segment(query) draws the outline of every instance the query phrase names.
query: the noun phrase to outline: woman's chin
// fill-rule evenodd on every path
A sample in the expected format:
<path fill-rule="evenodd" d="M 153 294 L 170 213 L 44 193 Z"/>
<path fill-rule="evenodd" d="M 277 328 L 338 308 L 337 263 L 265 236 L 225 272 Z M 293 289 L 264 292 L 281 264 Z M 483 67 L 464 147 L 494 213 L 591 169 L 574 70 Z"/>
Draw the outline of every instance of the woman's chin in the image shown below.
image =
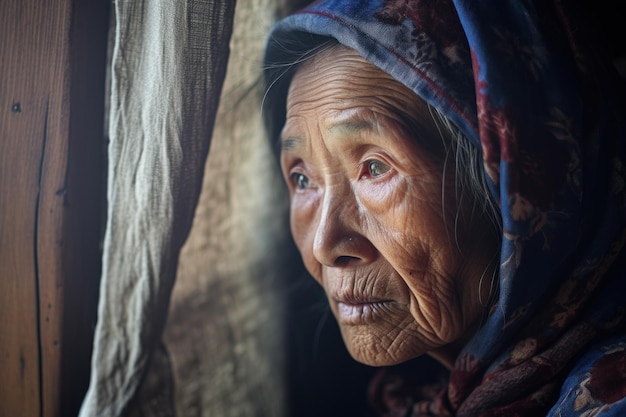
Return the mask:
<path fill-rule="evenodd" d="M 372 349 L 369 352 L 367 346 L 359 346 L 357 351 L 348 347 L 348 351 L 353 359 L 358 362 L 368 366 L 377 367 L 391 366 L 400 364 L 415 358 L 421 355 L 409 356 L 397 356 L 390 353 L 392 352 L 378 352 L 378 349 Z"/>
<path fill-rule="evenodd" d="M 395 343 L 391 340 L 385 337 L 377 336 L 371 333 L 365 334 L 361 334 L 354 332 L 355 328 L 351 325 L 347 329 L 340 325 L 340 328 L 344 343 L 351 357 L 358 362 L 370 366 L 377 367 L 397 365 L 422 355 L 425 351 L 411 349 L 411 351 L 402 349 L 406 344 Z"/>

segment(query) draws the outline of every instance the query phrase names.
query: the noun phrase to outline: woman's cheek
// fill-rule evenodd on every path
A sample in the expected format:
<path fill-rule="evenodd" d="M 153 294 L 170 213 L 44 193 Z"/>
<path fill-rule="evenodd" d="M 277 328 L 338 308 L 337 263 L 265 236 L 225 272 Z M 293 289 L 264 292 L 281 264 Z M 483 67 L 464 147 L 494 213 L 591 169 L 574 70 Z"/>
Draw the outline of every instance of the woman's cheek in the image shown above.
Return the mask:
<path fill-rule="evenodd" d="M 393 240 L 406 233 L 407 222 L 410 222 L 412 217 L 420 214 L 415 212 L 419 206 L 414 204 L 413 200 L 409 192 L 409 185 L 399 176 L 397 176 L 390 181 L 379 183 L 374 182 L 363 184 L 357 189 L 358 201 L 362 208 L 364 226 L 373 237 L 382 232 L 382 233 Z"/>
<path fill-rule="evenodd" d="M 363 180 L 358 183 L 355 189 L 357 200 L 370 214 L 380 216 L 389 213 L 395 209 L 405 193 L 406 187 L 399 178 L 393 178 L 388 181 L 381 181 Z"/>

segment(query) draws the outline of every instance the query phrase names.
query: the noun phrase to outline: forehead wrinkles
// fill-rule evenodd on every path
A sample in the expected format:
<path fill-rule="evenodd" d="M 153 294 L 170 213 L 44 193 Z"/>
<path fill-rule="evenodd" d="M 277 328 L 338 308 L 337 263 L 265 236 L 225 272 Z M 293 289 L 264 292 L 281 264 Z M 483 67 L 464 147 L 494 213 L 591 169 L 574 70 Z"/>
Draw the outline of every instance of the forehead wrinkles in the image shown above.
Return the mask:
<path fill-rule="evenodd" d="M 389 116 L 393 117 L 399 109 L 415 108 L 415 103 L 418 99 L 416 95 L 406 87 L 347 47 L 337 45 L 324 51 L 307 61 L 301 64 L 294 77 L 289 88 L 287 116 L 292 116 L 299 112 L 318 108 L 322 103 L 330 106 L 329 110 L 340 110 L 357 105 L 364 107 L 371 107 L 385 112 Z"/>

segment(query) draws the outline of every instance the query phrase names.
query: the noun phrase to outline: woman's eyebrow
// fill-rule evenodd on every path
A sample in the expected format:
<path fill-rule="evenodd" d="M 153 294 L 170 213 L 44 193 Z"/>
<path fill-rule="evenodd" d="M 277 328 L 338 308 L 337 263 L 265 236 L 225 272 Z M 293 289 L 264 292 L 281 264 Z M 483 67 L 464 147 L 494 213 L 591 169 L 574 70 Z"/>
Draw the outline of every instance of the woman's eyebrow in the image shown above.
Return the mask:
<path fill-rule="evenodd" d="M 365 130 L 368 131 L 373 129 L 374 125 L 371 121 L 363 119 L 347 119 L 338 122 L 329 127 L 329 132 L 336 133 L 334 132 L 345 134 L 354 134 L 359 133 Z"/>
<path fill-rule="evenodd" d="M 304 140 L 300 137 L 288 136 L 288 137 L 280 139 L 280 143 L 279 143 L 281 152 L 282 151 L 289 151 L 294 149 L 301 145 L 302 141 Z"/>
<path fill-rule="evenodd" d="M 368 120 L 362 119 L 345 119 L 331 125 L 327 130 L 331 133 L 348 136 L 357 134 L 364 131 L 370 131 L 374 129 L 374 123 Z M 302 137 L 294 136 L 288 136 L 284 138 L 280 138 L 279 146 L 281 151 L 290 151 L 295 149 L 300 146 L 304 140 Z"/>

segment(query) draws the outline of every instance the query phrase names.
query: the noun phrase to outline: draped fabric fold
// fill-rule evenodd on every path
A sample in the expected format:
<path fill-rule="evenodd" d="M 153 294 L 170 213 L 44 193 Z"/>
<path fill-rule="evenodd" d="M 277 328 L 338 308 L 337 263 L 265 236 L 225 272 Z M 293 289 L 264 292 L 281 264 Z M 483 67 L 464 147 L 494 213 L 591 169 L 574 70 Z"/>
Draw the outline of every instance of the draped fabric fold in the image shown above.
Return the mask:
<path fill-rule="evenodd" d="M 115 1 L 115 31 L 112 61 L 109 124 L 107 215 L 98 316 L 95 334 L 90 385 L 79 416 L 126 416 L 144 378 L 152 354 L 159 343 L 167 315 L 180 250 L 190 230 L 201 187 L 201 182 L 229 54 L 229 43 L 232 30 L 235 0 L 143 1 Z"/>

